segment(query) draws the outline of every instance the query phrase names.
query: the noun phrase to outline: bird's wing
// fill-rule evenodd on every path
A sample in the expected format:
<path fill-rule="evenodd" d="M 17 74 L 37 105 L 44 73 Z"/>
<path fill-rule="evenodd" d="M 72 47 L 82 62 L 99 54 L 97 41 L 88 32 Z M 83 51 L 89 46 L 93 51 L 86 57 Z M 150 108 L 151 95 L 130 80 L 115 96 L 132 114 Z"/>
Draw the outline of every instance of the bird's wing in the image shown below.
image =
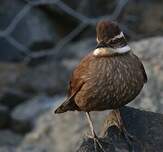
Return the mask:
<path fill-rule="evenodd" d="M 73 72 L 69 82 L 68 93 L 68 97 L 55 111 L 55 113 L 61 113 L 65 112 L 69 110 L 77 110 L 78 108 L 74 101 L 74 98 L 75 96 L 80 90 L 86 81 L 85 77 L 83 76 L 87 73 L 88 69 L 88 65 L 91 59 L 90 56 L 92 55 L 90 54 L 86 56 L 75 69 Z"/>
<path fill-rule="evenodd" d="M 142 71 L 144 78 L 144 83 L 146 83 L 148 81 L 147 74 L 146 74 L 144 66 L 140 59 L 135 55 L 133 54 L 137 59 L 139 61 L 140 65 L 140 67 Z"/>
<path fill-rule="evenodd" d="M 144 76 L 144 82 L 146 83 L 148 80 L 147 75 L 145 71 L 144 67 L 142 63 L 140 63 L 141 68 Z"/>

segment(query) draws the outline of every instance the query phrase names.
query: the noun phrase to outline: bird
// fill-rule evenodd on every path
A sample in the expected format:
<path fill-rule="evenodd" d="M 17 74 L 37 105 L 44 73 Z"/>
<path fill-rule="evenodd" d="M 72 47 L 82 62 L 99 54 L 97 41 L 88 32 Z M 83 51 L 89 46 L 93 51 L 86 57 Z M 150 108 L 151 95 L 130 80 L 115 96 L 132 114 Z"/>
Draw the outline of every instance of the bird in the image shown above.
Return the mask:
<path fill-rule="evenodd" d="M 103 151 L 105 151 L 99 141 L 94 129 L 92 121 L 90 114 L 91 111 L 96 111 L 113 110 L 117 118 L 117 122 L 118 128 L 122 128 L 123 131 L 126 132 L 119 109 L 133 100 L 139 94 L 147 80 L 147 75 L 144 67 L 140 59 L 136 56 L 131 48 L 128 44 L 127 40 L 124 34 L 121 30 L 117 23 L 106 19 L 105 18 L 97 23 L 96 28 L 96 37 L 97 45 L 94 50 L 89 52 L 80 62 L 73 71 L 69 82 L 67 98 L 55 111 L 55 113 L 63 113 L 69 111 L 78 111 L 85 112 L 87 117 L 92 135 L 92 137 L 98 144 Z"/>

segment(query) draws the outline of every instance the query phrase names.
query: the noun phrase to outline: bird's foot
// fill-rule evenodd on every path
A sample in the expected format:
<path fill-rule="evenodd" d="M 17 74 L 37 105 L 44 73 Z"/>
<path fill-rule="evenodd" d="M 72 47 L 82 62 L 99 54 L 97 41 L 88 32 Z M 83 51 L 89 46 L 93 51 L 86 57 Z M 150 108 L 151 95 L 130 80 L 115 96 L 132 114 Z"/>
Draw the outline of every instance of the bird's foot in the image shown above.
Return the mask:
<path fill-rule="evenodd" d="M 99 152 L 98 151 L 97 147 L 99 147 L 102 152 L 106 152 L 103 147 L 101 143 L 99 138 L 96 136 L 87 135 L 87 137 L 93 139 L 94 143 L 94 146 L 95 152 Z"/>

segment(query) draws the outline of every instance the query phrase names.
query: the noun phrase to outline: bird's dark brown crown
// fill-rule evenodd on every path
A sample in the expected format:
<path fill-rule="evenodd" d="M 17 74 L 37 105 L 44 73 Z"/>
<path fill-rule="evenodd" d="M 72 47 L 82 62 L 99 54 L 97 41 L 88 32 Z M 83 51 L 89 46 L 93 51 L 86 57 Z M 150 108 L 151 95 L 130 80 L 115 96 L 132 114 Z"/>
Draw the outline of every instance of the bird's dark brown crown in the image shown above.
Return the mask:
<path fill-rule="evenodd" d="M 127 42 L 124 36 L 122 36 L 122 33 L 118 25 L 115 23 L 111 21 L 107 20 L 103 20 L 99 22 L 98 21 L 96 28 L 97 37 L 98 47 L 108 47 L 117 48 L 122 47 L 128 44 L 127 43 Z"/>

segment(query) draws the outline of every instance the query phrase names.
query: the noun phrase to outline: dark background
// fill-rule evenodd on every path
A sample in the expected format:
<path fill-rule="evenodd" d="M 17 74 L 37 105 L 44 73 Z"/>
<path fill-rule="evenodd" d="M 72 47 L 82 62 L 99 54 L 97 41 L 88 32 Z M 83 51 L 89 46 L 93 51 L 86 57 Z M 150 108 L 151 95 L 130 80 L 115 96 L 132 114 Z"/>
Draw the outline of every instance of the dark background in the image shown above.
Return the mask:
<path fill-rule="evenodd" d="M 124 32 L 134 51 L 142 60 L 145 66 L 149 80 L 143 91 L 131 106 L 151 111 L 163 113 L 163 44 L 163 0 L 77 0 L 0 0 L 0 151 L 18 152 L 22 152 L 26 151 L 33 152 L 41 151 L 56 152 L 71 152 L 76 146 L 80 132 L 85 126 L 85 124 L 75 123 L 72 128 L 72 121 L 79 121 L 75 113 L 68 116 L 63 115 L 56 118 L 51 111 L 57 104 L 62 102 L 65 96 L 70 75 L 75 66 L 85 54 L 94 49 L 96 45 L 96 38 L 95 27 L 97 22 L 104 18 L 112 20 L 118 23 L 121 28 Z M 67 134 L 63 134 L 65 127 Z M 64 147 L 59 143 L 65 143 Z M 69 139 L 70 133 L 73 138 Z"/>

